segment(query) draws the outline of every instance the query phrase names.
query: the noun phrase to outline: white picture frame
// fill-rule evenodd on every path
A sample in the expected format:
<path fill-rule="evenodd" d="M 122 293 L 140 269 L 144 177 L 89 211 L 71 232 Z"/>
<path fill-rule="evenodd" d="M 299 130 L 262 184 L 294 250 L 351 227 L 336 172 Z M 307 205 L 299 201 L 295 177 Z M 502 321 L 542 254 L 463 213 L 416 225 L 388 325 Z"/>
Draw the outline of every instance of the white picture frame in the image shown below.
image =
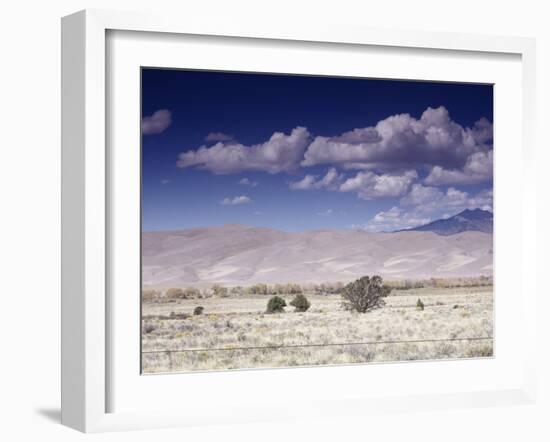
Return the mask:
<path fill-rule="evenodd" d="M 63 18 L 62 25 L 62 398 L 62 424 L 86 432 L 284 419 L 293 416 L 315 417 L 362 414 L 383 410 L 389 412 L 414 409 L 427 409 L 533 403 L 536 391 L 535 372 L 535 338 L 536 294 L 535 272 L 536 240 L 535 231 L 536 215 L 534 122 L 535 94 L 535 44 L 533 39 L 408 31 L 393 31 L 320 24 L 296 27 L 289 25 L 241 22 L 213 23 L 197 17 L 172 17 L 94 10 L 87 10 Z M 339 48 L 354 47 L 400 48 L 404 51 L 422 49 L 445 53 L 470 53 L 481 59 L 486 54 L 505 54 L 517 57 L 521 65 L 521 108 L 520 149 L 516 152 L 522 163 L 521 209 L 517 221 L 509 227 L 518 238 L 513 264 L 521 266 L 521 280 L 516 283 L 521 292 L 519 321 L 522 326 L 523 351 L 518 362 L 518 376 L 505 385 L 469 389 L 467 374 L 460 391 L 440 391 L 437 383 L 423 394 L 417 392 L 368 395 L 360 391 L 351 396 L 332 389 L 326 396 L 310 394 L 306 401 L 299 403 L 290 398 L 268 405 L 254 401 L 263 393 L 255 387 L 270 376 L 284 378 L 284 382 L 298 382 L 304 378 L 304 370 L 312 370 L 329 378 L 337 375 L 338 368 L 271 370 L 218 374 L 191 374 L 194 383 L 201 386 L 203 395 L 215 395 L 221 383 L 229 380 L 237 386 L 251 390 L 227 404 L 221 401 L 207 412 L 198 405 L 193 411 L 174 407 L 129 410 L 113 408 L 109 398 L 114 386 L 111 374 L 113 359 L 110 332 L 114 319 L 109 294 L 110 244 L 116 231 L 107 226 L 114 199 L 110 193 L 107 121 L 110 117 L 108 103 L 109 86 L 106 80 L 108 56 L 107 34 L 112 31 L 153 33 L 174 36 L 210 36 L 278 42 L 338 45 Z M 395 364 L 374 367 L 358 366 L 346 369 L 353 376 L 359 376 L 364 369 L 393 371 L 399 375 L 403 373 Z M 164 388 L 184 388 L 176 383 L 176 376 L 166 376 Z M 447 365 L 448 370 L 460 370 L 468 374 L 477 367 Z M 447 368 L 429 367 L 432 374 Z M 504 297 L 506 287 L 496 284 Z M 429 369 L 417 364 L 416 372 Z M 498 327 L 508 327 L 504 320 Z"/>

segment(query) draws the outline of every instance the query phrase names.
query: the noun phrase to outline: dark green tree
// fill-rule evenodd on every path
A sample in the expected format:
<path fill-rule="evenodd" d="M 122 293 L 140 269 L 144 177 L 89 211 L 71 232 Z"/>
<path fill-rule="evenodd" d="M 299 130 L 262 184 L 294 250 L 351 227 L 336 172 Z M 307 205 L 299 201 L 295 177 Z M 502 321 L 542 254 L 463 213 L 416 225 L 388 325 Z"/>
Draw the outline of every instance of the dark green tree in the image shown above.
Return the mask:
<path fill-rule="evenodd" d="M 390 294 L 391 290 L 389 286 L 383 284 L 383 280 L 380 276 L 376 275 L 371 277 L 367 276 L 361 278 L 345 286 L 342 290 L 341 295 L 343 299 L 342 305 L 347 310 L 364 313 L 372 309 L 381 307 L 385 305 L 384 298 Z"/>
<path fill-rule="evenodd" d="M 289 304 L 294 307 L 296 312 L 303 312 L 307 311 L 310 307 L 311 305 L 308 299 L 302 294 L 297 294 L 292 300 Z"/>
<path fill-rule="evenodd" d="M 284 308 L 286 305 L 286 303 L 284 299 L 278 296 L 274 296 L 269 299 L 267 306 L 266 313 L 277 313 L 284 312 Z"/>

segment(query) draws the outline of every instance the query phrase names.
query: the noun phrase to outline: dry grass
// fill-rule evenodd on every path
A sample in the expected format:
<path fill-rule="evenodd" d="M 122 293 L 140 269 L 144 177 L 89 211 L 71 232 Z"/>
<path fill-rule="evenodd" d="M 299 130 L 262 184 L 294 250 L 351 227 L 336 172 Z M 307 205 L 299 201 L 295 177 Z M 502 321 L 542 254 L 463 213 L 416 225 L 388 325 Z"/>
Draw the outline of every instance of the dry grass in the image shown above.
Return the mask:
<path fill-rule="evenodd" d="M 426 288 L 394 291 L 387 299 L 386 307 L 363 314 L 347 312 L 342 309 L 340 295 L 307 295 L 312 307 L 307 312 L 297 313 L 287 306 L 285 313 L 264 314 L 269 296 L 261 295 L 200 299 L 180 299 L 170 302 L 144 302 L 142 328 L 143 371 L 147 373 L 181 371 L 276 367 L 436 359 L 492 356 L 492 340 L 472 340 L 468 338 L 493 337 L 493 298 L 492 287 Z M 192 316 L 193 310 L 199 305 L 204 307 L 204 315 Z M 424 303 L 424 311 L 415 309 L 418 298 Z M 287 305 L 294 295 L 284 295 Z"/>

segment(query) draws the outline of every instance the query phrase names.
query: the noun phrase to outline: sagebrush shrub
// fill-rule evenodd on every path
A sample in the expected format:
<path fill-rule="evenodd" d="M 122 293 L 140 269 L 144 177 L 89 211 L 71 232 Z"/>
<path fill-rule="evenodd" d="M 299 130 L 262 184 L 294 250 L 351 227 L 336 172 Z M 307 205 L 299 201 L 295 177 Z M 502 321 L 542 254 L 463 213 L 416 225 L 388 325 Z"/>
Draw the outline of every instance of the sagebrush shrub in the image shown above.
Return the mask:
<path fill-rule="evenodd" d="M 171 319 L 187 319 L 189 316 L 189 314 L 183 313 L 177 313 L 173 311 L 172 311 L 168 317 L 166 318 Z"/>
<path fill-rule="evenodd" d="M 341 296 L 344 298 L 342 304 L 345 309 L 364 313 L 372 309 L 384 306 L 385 304 L 384 298 L 390 294 L 391 290 L 389 286 L 383 284 L 383 280 L 380 276 L 376 275 L 372 277 L 365 276 L 345 286 L 342 290 Z"/>
<path fill-rule="evenodd" d="M 203 314 L 204 310 L 204 307 L 200 306 L 199 306 L 195 307 L 195 308 L 193 312 L 194 315 L 199 315 Z"/>
<path fill-rule="evenodd" d="M 310 307 L 311 305 L 308 299 L 302 294 L 297 294 L 289 304 L 294 307 L 296 312 L 303 312 L 307 311 Z"/>
<path fill-rule="evenodd" d="M 235 286 L 230 289 L 230 293 L 233 295 L 243 295 L 244 293 L 244 288 L 241 286 Z"/>
<path fill-rule="evenodd" d="M 156 300 L 160 298 L 161 294 L 158 290 L 150 289 L 146 289 L 142 290 L 142 300 L 145 301 L 151 301 Z"/>
<path fill-rule="evenodd" d="M 267 305 L 266 313 L 273 313 L 284 312 L 284 308 L 286 305 L 286 303 L 284 299 L 278 296 L 273 296 L 275 297 L 270 298 Z"/>
<path fill-rule="evenodd" d="M 263 295 L 268 294 L 268 288 L 266 284 L 262 284 L 260 283 L 254 285 L 250 287 L 248 287 L 247 292 L 251 294 L 259 294 Z"/>
<path fill-rule="evenodd" d="M 183 289 L 183 295 L 185 299 L 192 299 L 199 298 L 201 294 L 199 289 L 191 287 L 190 287 Z"/>
<path fill-rule="evenodd" d="M 424 303 L 420 300 L 422 299 L 418 298 L 416 305 L 417 310 L 422 310 L 423 312 L 424 308 Z"/>
<path fill-rule="evenodd" d="M 152 324 L 149 323 L 144 325 L 144 330 L 145 334 L 148 334 L 152 332 L 156 329 L 156 326 Z"/>
<path fill-rule="evenodd" d="M 185 296 L 184 291 L 180 288 L 168 288 L 165 293 L 165 297 L 168 299 L 172 300 L 177 299 L 183 299 Z"/>
<path fill-rule="evenodd" d="M 222 286 L 218 284 L 214 284 L 212 287 L 212 291 L 214 295 L 214 296 L 221 297 L 227 297 L 229 294 L 229 292 L 227 288 Z"/>

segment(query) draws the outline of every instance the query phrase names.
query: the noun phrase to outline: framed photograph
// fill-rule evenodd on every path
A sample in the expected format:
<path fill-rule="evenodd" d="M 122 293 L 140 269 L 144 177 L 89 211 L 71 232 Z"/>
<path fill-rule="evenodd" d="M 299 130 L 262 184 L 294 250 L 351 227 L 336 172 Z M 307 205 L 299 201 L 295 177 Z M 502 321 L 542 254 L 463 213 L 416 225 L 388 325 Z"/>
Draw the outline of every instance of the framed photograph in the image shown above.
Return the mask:
<path fill-rule="evenodd" d="M 493 315 L 493 84 L 371 79 L 367 78 L 147 68 L 141 70 L 142 134 L 141 171 L 142 373 L 154 373 L 485 357 L 493 357 L 494 326 Z"/>
<path fill-rule="evenodd" d="M 330 27 L 293 28 L 235 23 L 214 26 L 206 21 L 100 11 L 85 11 L 63 18 L 63 201 L 62 423 L 82 431 L 99 431 L 327 416 L 426 408 L 481 406 L 533 402 L 535 388 L 534 345 L 536 299 L 535 274 L 535 190 L 533 174 L 534 42 L 530 39 Z"/>

